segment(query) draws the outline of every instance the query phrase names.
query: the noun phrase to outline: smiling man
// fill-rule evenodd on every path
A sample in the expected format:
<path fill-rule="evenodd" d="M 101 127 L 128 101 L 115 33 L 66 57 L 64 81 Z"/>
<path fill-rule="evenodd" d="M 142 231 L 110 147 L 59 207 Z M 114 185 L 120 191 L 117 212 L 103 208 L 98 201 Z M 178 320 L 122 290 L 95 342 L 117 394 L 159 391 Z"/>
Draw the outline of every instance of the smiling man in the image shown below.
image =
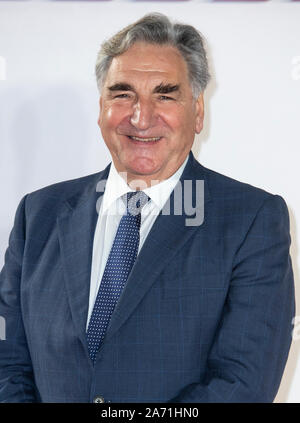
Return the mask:
<path fill-rule="evenodd" d="M 100 100 L 100 113 L 99 124 L 101 128 L 103 137 L 111 153 L 115 166 L 118 171 L 128 172 L 128 181 L 140 177 L 149 185 L 152 180 L 164 180 L 173 175 L 184 161 L 191 149 L 196 134 L 201 132 L 203 120 L 203 97 L 201 92 L 195 100 L 192 91 L 187 64 L 176 47 L 169 45 L 159 45 L 142 42 L 137 42 L 124 53 L 113 58 L 106 78 L 102 88 L 103 93 Z"/>
<path fill-rule="evenodd" d="M 100 173 L 56 184 L 26 195 L 20 202 L 0 278 L 0 315 L 5 318 L 6 339 L 0 342 L 0 401 L 8 402 L 272 402 L 277 392 L 290 348 L 294 305 L 293 275 L 289 253 L 290 242 L 288 210 L 282 197 L 240 182 L 203 167 L 194 157 L 191 151 L 195 135 L 202 130 L 204 112 L 203 95 L 209 76 L 202 36 L 194 27 L 171 22 L 166 16 L 152 13 L 122 30 L 102 45 L 96 62 L 96 73 L 100 96 L 99 124 L 103 138 L 112 156 L 112 162 Z M 201 224 L 188 225 L 186 207 L 174 208 L 175 201 L 196 206 L 188 208 L 195 213 L 200 202 L 205 213 Z M 198 195 L 197 182 L 203 183 L 204 197 Z"/>

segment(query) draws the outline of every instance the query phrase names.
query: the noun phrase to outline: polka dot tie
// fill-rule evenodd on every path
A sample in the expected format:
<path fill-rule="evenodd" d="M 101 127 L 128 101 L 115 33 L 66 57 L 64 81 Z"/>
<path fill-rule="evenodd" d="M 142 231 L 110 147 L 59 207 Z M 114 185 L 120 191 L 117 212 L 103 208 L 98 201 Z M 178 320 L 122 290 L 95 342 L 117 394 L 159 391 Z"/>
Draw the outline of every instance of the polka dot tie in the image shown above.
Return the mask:
<path fill-rule="evenodd" d="M 104 338 L 107 327 L 114 309 L 127 280 L 130 272 L 136 259 L 139 245 L 139 235 L 141 220 L 141 210 L 150 198 L 142 191 L 135 191 L 125 194 L 121 197 L 127 206 L 127 210 L 121 219 L 106 265 L 88 326 L 87 335 L 88 347 L 90 356 L 94 364 L 98 349 Z"/>

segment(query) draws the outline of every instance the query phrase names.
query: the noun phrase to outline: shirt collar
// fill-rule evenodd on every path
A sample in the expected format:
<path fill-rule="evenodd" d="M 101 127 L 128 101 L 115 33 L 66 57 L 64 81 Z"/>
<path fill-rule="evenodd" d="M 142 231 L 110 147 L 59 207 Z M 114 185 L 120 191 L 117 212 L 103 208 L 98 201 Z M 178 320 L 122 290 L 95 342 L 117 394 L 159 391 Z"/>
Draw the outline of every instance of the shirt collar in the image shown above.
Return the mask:
<path fill-rule="evenodd" d="M 143 190 L 151 199 L 158 208 L 161 210 L 168 199 L 171 193 L 175 187 L 181 176 L 189 157 L 188 155 L 185 160 L 176 172 L 167 179 L 157 184 Z"/>
<path fill-rule="evenodd" d="M 115 167 L 113 161 L 111 164 L 110 170 L 106 184 L 105 193 L 104 191 L 102 208 L 103 212 L 107 211 L 110 206 L 119 198 L 124 194 L 128 192 L 133 191 L 127 184 L 122 176 L 118 172 Z M 176 172 L 167 179 L 157 184 L 147 188 L 143 190 L 150 198 L 155 205 L 160 209 L 164 208 L 163 207 L 181 176 L 185 166 L 188 160 L 189 154 L 185 160 Z"/>

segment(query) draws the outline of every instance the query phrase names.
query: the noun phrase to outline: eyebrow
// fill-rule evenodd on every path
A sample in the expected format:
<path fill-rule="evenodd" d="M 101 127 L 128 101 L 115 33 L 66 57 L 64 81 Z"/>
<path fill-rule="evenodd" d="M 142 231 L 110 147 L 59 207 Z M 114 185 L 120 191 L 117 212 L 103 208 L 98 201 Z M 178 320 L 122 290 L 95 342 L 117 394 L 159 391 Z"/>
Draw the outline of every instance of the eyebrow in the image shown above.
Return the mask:
<path fill-rule="evenodd" d="M 125 83 L 117 83 L 113 85 L 109 87 L 108 86 L 109 91 L 134 91 L 133 87 L 129 84 Z"/>
<path fill-rule="evenodd" d="M 174 92 L 179 91 L 179 85 L 177 84 L 174 85 L 170 84 L 165 84 L 161 83 L 153 89 L 153 93 L 166 94 Z M 109 92 L 120 91 L 135 91 L 134 89 L 130 84 L 121 82 L 120 83 L 116 83 L 109 87 L 108 88 Z"/>
<path fill-rule="evenodd" d="M 166 94 L 174 92 L 179 91 L 179 86 L 178 84 L 174 85 L 170 84 L 165 84 L 161 83 L 156 87 L 154 88 L 153 93 Z"/>

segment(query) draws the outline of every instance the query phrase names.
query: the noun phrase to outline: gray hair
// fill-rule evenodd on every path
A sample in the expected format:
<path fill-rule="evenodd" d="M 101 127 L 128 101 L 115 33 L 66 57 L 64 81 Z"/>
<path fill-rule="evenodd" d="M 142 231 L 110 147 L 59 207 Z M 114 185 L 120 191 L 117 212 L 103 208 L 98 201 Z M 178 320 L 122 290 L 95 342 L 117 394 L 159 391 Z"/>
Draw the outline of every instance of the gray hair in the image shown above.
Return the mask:
<path fill-rule="evenodd" d="M 146 15 L 136 22 L 126 27 L 102 44 L 98 54 L 95 69 L 97 84 L 100 92 L 104 83 L 109 68 L 113 58 L 124 53 L 127 50 L 136 42 L 144 42 L 161 45 L 170 45 L 176 47 L 181 54 L 187 65 L 193 95 L 196 99 L 206 87 L 210 77 L 203 37 L 193 26 L 171 22 L 165 15 L 158 13 L 152 13 Z"/>

